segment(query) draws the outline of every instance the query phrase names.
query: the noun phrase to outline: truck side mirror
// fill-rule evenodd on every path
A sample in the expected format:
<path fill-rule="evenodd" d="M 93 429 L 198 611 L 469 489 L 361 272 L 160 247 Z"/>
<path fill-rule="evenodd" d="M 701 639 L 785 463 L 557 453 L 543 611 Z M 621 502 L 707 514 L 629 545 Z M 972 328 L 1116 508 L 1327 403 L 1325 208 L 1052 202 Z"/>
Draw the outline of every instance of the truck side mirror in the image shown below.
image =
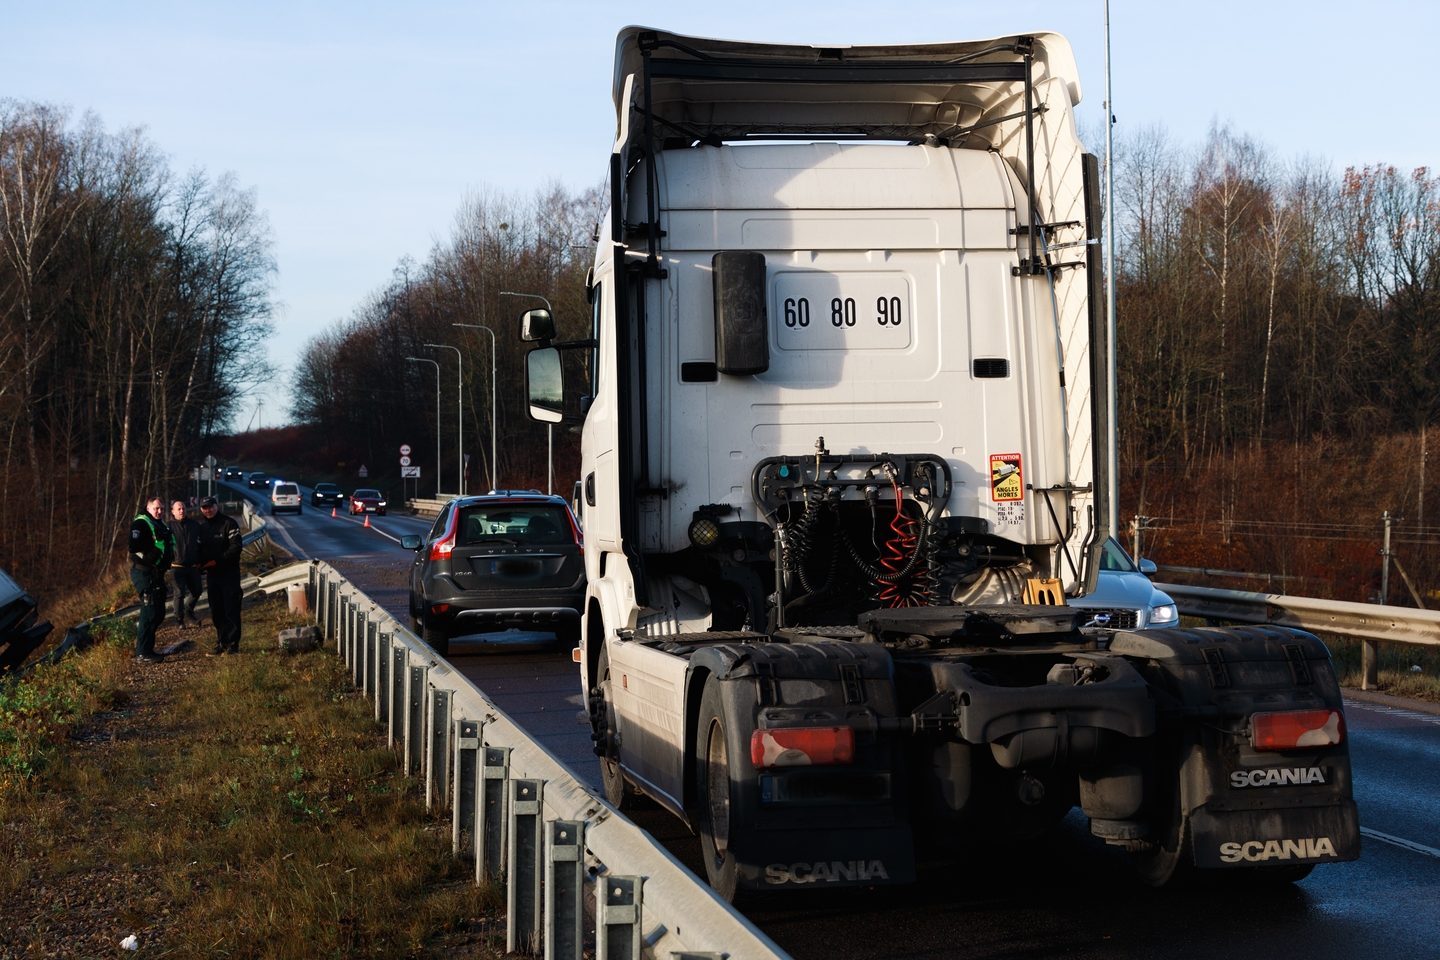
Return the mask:
<path fill-rule="evenodd" d="M 556 337 L 556 325 L 553 317 L 548 310 L 537 308 L 525 312 L 520 319 L 520 339 L 525 342 L 538 342 L 547 343 Z"/>
<path fill-rule="evenodd" d="M 422 538 L 417 535 L 406 535 L 401 537 L 400 544 L 402 549 L 415 550 L 419 550 L 423 542 Z"/>
<path fill-rule="evenodd" d="M 563 376 L 559 350 L 553 347 L 542 347 L 531 351 L 526 358 L 527 389 L 529 416 L 534 420 L 547 423 L 558 423 L 563 420 L 564 398 Z"/>
<path fill-rule="evenodd" d="M 1147 576 L 1153 576 L 1158 572 L 1158 568 L 1155 562 L 1149 559 L 1141 559 L 1138 563 L 1139 572 Z"/>
<path fill-rule="evenodd" d="M 720 373 L 732 375 L 751 375 L 767 372 L 769 364 L 769 355 L 765 258 L 762 254 L 744 251 L 723 251 L 712 257 L 716 367 Z"/>

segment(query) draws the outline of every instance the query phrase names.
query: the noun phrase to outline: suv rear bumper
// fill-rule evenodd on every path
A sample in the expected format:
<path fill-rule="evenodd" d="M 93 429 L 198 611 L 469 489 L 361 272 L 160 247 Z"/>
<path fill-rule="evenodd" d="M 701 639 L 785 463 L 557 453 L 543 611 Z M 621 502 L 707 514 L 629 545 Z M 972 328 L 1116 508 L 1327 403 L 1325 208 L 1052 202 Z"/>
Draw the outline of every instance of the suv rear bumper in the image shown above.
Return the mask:
<path fill-rule="evenodd" d="M 453 629 L 460 632 L 480 633 L 517 627 L 544 628 L 557 628 L 578 626 L 580 619 L 579 610 L 569 606 L 509 606 L 484 609 L 463 609 L 456 613 L 452 602 Z"/>

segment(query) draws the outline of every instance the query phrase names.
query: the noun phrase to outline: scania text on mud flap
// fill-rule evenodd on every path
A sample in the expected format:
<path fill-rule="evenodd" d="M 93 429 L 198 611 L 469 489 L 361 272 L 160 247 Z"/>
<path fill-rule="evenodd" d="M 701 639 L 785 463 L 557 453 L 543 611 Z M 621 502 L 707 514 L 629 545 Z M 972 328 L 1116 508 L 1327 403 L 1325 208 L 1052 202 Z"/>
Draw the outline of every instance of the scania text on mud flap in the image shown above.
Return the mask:
<path fill-rule="evenodd" d="M 1068 604 L 1094 591 L 1104 557 L 1123 557 L 1109 513 L 1111 425 L 1100 257 L 1098 164 L 1076 137 L 1073 108 L 1082 95 L 1069 43 L 1052 33 L 961 43 L 830 48 L 707 40 L 634 27 L 617 37 L 609 206 L 587 287 L 590 336 L 561 342 L 556 323 L 523 319 L 529 411 L 541 423 L 583 423 L 577 501 L 584 514 L 587 585 L 577 662 L 607 799 L 617 805 L 641 789 L 698 832 L 709 881 L 726 898 L 737 891 L 911 883 L 919 837 L 928 851 L 968 837 L 1001 841 L 1038 836 L 1079 805 L 1097 836 L 1124 849 L 1144 881 L 1161 886 L 1194 869 L 1236 870 L 1282 883 L 1360 851 L 1341 698 L 1326 648 L 1308 633 L 1282 628 L 1124 630 L 1122 618 Z"/>

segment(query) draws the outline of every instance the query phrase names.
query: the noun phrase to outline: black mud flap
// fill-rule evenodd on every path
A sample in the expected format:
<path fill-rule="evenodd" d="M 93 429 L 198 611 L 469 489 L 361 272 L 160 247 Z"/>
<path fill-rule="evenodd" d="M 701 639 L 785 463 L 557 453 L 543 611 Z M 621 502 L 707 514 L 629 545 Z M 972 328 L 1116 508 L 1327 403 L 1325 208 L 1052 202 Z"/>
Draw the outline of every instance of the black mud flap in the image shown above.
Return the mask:
<path fill-rule="evenodd" d="M 915 878 L 914 849 L 909 824 L 900 823 L 886 828 L 855 830 L 836 830 L 758 831 L 755 837 L 757 850 L 740 850 L 740 886 L 749 889 L 808 889 L 914 883 Z"/>
<path fill-rule="evenodd" d="M 1338 804 L 1310 807 L 1213 812 L 1203 807 L 1195 811 L 1191 817 L 1195 863 L 1200 868 L 1287 866 L 1356 860 L 1361 852 L 1358 810 L 1353 800 L 1347 800 Z"/>

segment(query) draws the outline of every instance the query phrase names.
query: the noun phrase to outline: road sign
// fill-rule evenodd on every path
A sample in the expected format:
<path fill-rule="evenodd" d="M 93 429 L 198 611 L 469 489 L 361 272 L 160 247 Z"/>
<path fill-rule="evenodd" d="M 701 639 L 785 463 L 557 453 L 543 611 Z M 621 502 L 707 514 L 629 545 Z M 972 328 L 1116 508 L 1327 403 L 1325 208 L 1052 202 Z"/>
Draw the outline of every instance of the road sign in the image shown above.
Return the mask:
<path fill-rule="evenodd" d="M 408 444 L 401 444 L 399 453 L 403 456 L 408 456 L 412 451 L 412 447 Z"/>
<path fill-rule="evenodd" d="M 422 469 L 418 466 L 402 466 L 401 471 L 402 479 L 420 478 Z"/>
<path fill-rule="evenodd" d="M 399 458 L 399 462 L 402 467 L 406 467 L 410 465 L 411 461 L 410 456 L 402 456 Z"/>
<path fill-rule="evenodd" d="M 368 478 L 368 470 L 366 466 L 362 464 L 359 468 L 358 472 L 358 476 L 363 479 L 364 478 Z"/>

